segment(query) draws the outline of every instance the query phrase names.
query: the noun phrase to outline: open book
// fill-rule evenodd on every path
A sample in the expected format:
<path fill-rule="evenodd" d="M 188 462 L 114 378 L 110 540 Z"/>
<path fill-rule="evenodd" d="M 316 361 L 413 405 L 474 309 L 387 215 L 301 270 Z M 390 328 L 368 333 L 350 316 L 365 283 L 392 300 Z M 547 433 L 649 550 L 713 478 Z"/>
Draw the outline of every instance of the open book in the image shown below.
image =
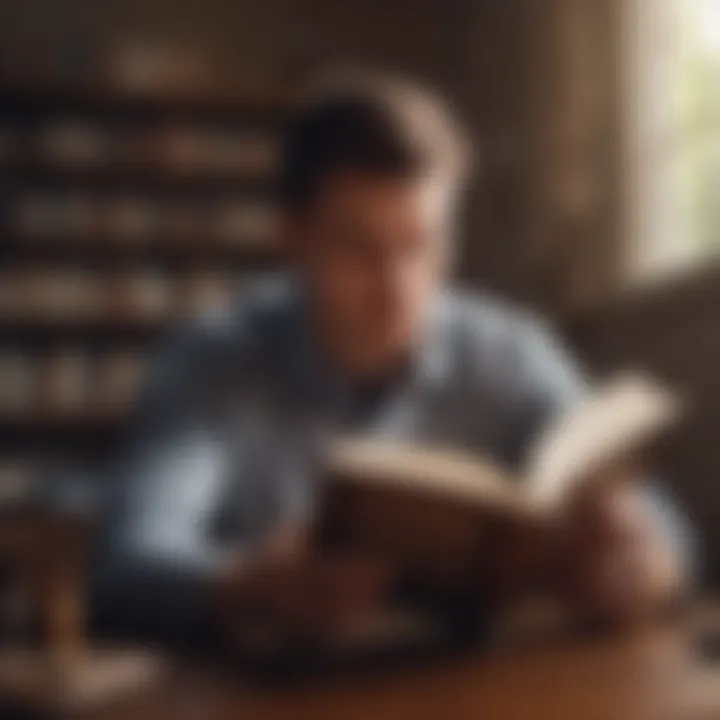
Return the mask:
<path fill-rule="evenodd" d="M 518 477 L 489 458 L 477 457 L 462 451 L 375 440 L 341 439 L 331 443 L 327 453 L 326 480 L 319 520 L 320 542 L 381 554 L 415 570 L 417 575 L 443 583 L 462 578 L 477 561 L 484 534 L 493 522 L 559 517 L 568 498 L 582 483 L 599 482 L 612 476 L 615 469 L 636 458 L 677 421 L 681 413 L 681 402 L 675 394 L 645 376 L 627 374 L 610 381 L 548 427 L 530 450 L 526 465 Z"/>
<path fill-rule="evenodd" d="M 308 654 L 308 647 L 297 657 L 280 634 L 239 634 L 237 643 L 247 667 L 269 677 L 358 668 L 380 669 L 428 659 L 473 642 L 482 631 L 478 624 L 483 587 L 478 583 L 479 570 L 490 546 L 516 523 L 561 517 L 567 497 L 584 483 L 599 482 L 614 475 L 615 466 L 633 460 L 678 419 L 681 407 L 675 395 L 646 377 L 626 375 L 611 382 L 547 428 L 530 452 L 524 472 L 513 474 L 489 458 L 477 457 L 460 450 L 348 438 L 331 441 L 326 455 L 326 483 L 321 494 L 315 538 L 321 547 L 366 553 L 388 560 L 400 575 L 399 581 L 382 603 L 350 621 Z"/>

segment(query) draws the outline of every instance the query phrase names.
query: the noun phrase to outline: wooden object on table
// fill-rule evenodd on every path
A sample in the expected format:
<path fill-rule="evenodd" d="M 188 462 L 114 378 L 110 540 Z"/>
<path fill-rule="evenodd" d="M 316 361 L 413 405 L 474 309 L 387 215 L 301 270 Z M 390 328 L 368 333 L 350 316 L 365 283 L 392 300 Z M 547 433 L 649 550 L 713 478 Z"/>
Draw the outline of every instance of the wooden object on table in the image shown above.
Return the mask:
<path fill-rule="evenodd" d="M 86 643 L 83 573 L 89 527 L 85 520 L 42 510 L 23 510 L 0 519 L 0 557 L 30 591 L 32 603 L 37 607 L 42 630 L 40 643 L 0 648 L 0 699 L 4 704 L 56 712 L 83 710 L 100 702 L 131 693 L 155 677 L 159 667 L 157 658 L 148 653 L 129 650 L 91 648 Z"/>

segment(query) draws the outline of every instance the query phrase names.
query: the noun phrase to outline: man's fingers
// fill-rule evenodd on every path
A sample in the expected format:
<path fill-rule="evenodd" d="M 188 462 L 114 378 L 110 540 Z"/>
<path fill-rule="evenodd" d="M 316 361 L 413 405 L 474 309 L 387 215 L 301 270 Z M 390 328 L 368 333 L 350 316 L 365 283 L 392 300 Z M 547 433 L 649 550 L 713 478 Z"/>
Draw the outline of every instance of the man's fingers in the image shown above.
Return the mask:
<path fill-rule="evenodd" d="M 622 622 L 634 621 L 653 614 L 669 600 L 678 584 L 677 567 L 672 555 L 655 532 L 648 531 L 611 535 L 602 543 L 588 543 L 577 548 L 572 561 L 570 580 L 580 610 L 595 619 Z"/>
<path fill-rule="evenodd" d="M 590 588 L 592 594 L 590 606 L 601 619 L 623 622 L 635 621 L 651 614 L 660 597 L 657 580 L 655 559 L 639 548 L 629 548 L 622 553 L 609 554 L 600 572 L 596 574 Z"/>
<path fill-rule="evenodd" d="M 640 495 L 632 486 L 621 484 L 615 484 L 595 493 L 573 509 L 571 522 L 576 542 L 606 545 L 623 545 L 644 541 L 645 536 L 652 533 L 652 524 Z"/>

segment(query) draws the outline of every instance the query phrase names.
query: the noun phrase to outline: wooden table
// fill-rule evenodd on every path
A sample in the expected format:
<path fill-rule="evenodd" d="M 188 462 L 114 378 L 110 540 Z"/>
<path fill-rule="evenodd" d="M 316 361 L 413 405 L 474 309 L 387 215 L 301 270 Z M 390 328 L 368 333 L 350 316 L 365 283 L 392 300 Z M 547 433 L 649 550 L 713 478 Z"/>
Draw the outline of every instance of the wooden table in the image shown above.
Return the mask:
<path fill-rule="evenodd" d="M 297 687 L 261 689 L 231 672 L 181 666 L 170 673 L 165 681 L 143 695 L 91 716 L 97 720 L 219 720 L 241 718 L 256 720 L 441 720 L 633 720 L 686 720 L 720 718 L 720 672 L 696 659 L 686 631 L 677 625 L 623 635 L 568 640 L 529 647 L 504 648 L 420 669 L 312 683 Z"/>
<path fill-rule="evenodd" d="M 261 688 L 231 669 L 178 663 L 168 670 L 165 677 L 130 696 L 82 716 L 94 720 L 216 720 L 243 718 L 264 720 L 502 720 L 720 720 L 720 667 L 704 666 L 695 655 L 688 622 L 677 622 L 622 635 L 547 640 L 542 643 L 498 647 L 470 656 L 415 669 L 310 682 L 294 687 Z M 41 584 L 47 595 L 45 618 L 51 666 L 65 667 L 68 657 L 80 653 L 77 667 L 98 667 L 92 656 L 84 659 L 81 626 L 82 613 L 74 591 L 65 593 L 76 585 L 66 580 L 75 573 L 74 552 L 58 551 L 82 545 L 80 528 L 35 515 L 4 523 L 0 535 L 0 556 L 13 558 L 27 570 L 49 568 L 48 581 Z M 708 605 L 695 613 L 695 624 L 720 627 L 720 609 Z M 63 563 L 49 562 L 60 554 Z"/>

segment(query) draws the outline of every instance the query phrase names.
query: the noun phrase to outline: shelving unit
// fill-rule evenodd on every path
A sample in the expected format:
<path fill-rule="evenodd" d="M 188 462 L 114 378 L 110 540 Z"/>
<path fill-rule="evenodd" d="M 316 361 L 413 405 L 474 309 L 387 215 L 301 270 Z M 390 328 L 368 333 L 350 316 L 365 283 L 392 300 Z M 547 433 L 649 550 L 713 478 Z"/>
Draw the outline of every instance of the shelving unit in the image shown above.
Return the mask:
<path fill-rule="evenodd" d="M 130 95 L 114 91 L 32 87 L 0 87 L 0 452 L 0 475 L 14 464 L 39 468 L 60 458 L 81 463 L 107 456 L 119 437 L 145 357 L 169 326 L 230 294 L 250 274 L 272 268 L 277 260 L 271 237 L 275 176 L 274 157 L 278 133 L 292 109 L 288 104 L 271 98 Z"/>
<path fill-rule="evenodd" d="M 3 262 L 19 264 L 29 260 L 39 264 L 81 263 L 95 267 L 111 267 L 139 265 L 153 263 L 176 268 L 195 267 L 201 264 L 242 269 L 266 269 L 274 266 L 276 262 L 276 250 L 260 238 L 248 240 L 246 245 L 239 247 L 215 241 L 207 241 L 201 237 L 179 238 L 170 243 L 164 242 L 162 237 L 156 235 L 136 244 L 124 243 L 109 235 L 95 235 L 89 238 L 80 238 L 69 233 L 36 235 L 31 240 L 11 231 L 4 234 L 4 245 L 2 250 Z"/>

